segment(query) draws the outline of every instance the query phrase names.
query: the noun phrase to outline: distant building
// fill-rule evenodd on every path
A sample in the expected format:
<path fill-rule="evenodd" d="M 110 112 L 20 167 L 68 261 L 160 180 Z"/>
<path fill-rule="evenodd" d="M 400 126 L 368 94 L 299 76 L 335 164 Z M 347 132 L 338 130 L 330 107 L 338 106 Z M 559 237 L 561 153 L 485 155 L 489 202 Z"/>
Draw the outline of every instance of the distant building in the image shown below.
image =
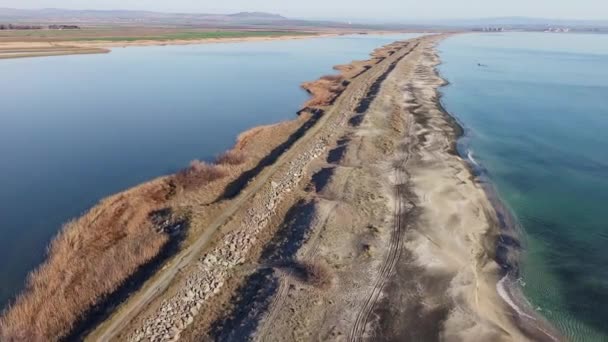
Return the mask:
<path fill-rule="evenodd" d="M 477 28 L 473 29 L 473 31 L 482 32 L 504 32 L 506 28 L 502 27 L 484 27 L 482 28 Z"/>
<path fill-rule="evenodd" d="M 80 29 L 80 27 L 76 25 L 50 25 L 47 27 L 45 27 L 37 25 L 24 25 L 4 24 L 0 24 L 0 30 L 41 30 L 46 28 L 52 30 L 57 30 L 76 29 Z"/>
<path fill-rule="evenodd" d="M 0 30 L 36 30 L 44 28 L 42 26 L 34 25 L 23 25 L 5 24 L 0 24 Z"/>
<path fill-rule="evenodd" d="M 80 29 L 80 27 L 76 25 L 49 25 L 49 27 L 48 28 L 52 30 L 58 30 L 75 29 Z"/>
<path fill-rule="evenodd" d="M 566 33 L 570 32 L 570 28 L 555 27 L 551 27 L 547 29 L 543 32 L 560 33 Z"/>

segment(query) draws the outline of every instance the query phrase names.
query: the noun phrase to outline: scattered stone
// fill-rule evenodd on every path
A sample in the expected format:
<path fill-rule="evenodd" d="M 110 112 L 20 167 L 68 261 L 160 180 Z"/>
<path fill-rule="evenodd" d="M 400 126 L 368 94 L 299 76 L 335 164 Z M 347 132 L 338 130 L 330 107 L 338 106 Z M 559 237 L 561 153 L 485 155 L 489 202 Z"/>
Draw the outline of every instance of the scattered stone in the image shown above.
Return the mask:
<path fill-rule="evenodd" d="M 159 341 L 176 341 L 183 330 L 193 322 L 204 302 L 214 294 L 218 294 L 231 273 L 230 270 L 236 266 L 245 262 L 248 252 L 257 241 L 256 235 L 265 229 L 269 223 L 274 211 L 286 193 L 290 192 L 301 180 L 309 162 L 321 155 L 326 148 L 328 139 L 323 137 L 319 137 L 309 145 L 308 151 L 289 163 L 289 167 L 282 180 L 272 180 L 270 193 L 266 193 L 266 198 L 259 198 L 252 202 L 253 206 L 246 211 L 248 215 L 241 223 L 241 228 L 224 236 L 221 242 L 214 250 L 200 258 L 195 271 L 190 274 L 185 282 L 186 286 L 173 297 L 165 300 L 161 303 L 161 307 L 153 318 L 145 320 L 143 328 L 138 330 L 130 336 L 129 341 L 140 341 L 144 340 Z M 339 121 L 327 126 L 334 129 L 329 130 L 327 134 L 333 134 L 337 125 L 345 125 L 346 119 L 338 117 Z"/>

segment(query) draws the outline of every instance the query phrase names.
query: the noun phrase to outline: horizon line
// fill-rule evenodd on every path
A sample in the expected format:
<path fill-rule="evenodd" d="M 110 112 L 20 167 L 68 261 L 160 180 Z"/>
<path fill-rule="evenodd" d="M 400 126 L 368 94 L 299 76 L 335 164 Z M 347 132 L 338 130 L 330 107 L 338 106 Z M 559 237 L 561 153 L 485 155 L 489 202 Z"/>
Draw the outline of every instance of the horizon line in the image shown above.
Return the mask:
<path fill-rule="evenodd" d="M 212 11 L 208 12 L 202 11 L 172 11 L 152 10 L 121 8 L 107 9 L 85 8 L 77 8 L 48 7 L 32 8 L 6 7 L 0 7 L 0 9 L 28 11 L 58 10 L 63 11 L 80 11 L 103 12 L 123 11 L 124 12 L 141 12 L 165 14 L 198 14 L 221 15 L 229 15 L 243 13 L 257 13 L 275 15 L 281 16 L 287 19 L 318 20 L 361 20 L 379 22 L 394 23 L 395 21 L 406 20 L 418 22 L 433 21 L 455 21 L 505 19 L 519 19 L 568 21 L 597 22 L 608 22 L 608 18 L 602 19 L 592 19 L 553 17 L 542 17 L 521 15 L 501 16 L 467 17 L 430 17 L 422 18 L 418 17 L 414 18 L 388 18 L 382 19 L 374 18 L 354 17 L 312 16 L 307 15 L 299 16 L 286 16 L 278 12 L 271 12 L 256 10 L 238 10 L 227 12 L 222 12 Z"/>

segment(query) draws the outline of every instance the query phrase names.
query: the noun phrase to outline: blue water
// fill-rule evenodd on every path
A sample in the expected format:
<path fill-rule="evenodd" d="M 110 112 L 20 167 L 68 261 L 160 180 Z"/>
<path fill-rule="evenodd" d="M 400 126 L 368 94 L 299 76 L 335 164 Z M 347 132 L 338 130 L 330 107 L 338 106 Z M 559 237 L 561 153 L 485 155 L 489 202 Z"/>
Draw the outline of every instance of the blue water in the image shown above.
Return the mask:
<path fill-rule="evenodd" d="M 81 214 L 103 197 L 158 176 L 178 170 L 194 159 L 208 160 L 231 146 L 239 133 L 254 126 L 292 119 L 308 95 L 299 87 L 300 83 L 333 72 L 332 67 L 356 59 L 367 59 L 373 49 L 397 40 L 418 36 L 413 34 L 379 36 L 348 36 L 301 40 L 116 49 L 106 55 L 89 55 L 7 60 L 0 61 L 0 271 L 0 308 L 21 288 L 27 273 L 43 259 L 46 245 L 66 221 Z"/>
<path fill-rule="evenodd" d="M 442 89 L 444 106 L 466 127 L 465 144 L 480 164 L 486 169 L 500 196 L 523 227 L 525 244 L 522 269 L 524 292 L 533 306 L 573 341 L 608 341 L 608 224 L 608 35 L 518 33 L 474 34 L 451 37 L 438 47 L 443 63 L 438 70 L 452 84 Z"/>

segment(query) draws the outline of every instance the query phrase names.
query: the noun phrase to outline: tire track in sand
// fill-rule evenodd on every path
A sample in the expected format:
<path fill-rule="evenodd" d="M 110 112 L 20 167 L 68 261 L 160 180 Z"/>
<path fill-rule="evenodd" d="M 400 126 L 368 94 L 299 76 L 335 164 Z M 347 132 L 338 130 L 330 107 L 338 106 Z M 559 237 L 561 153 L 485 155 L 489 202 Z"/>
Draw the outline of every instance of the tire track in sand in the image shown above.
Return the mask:
<path fill-rule="evenodd" d="M 397 262 L 400 258 L 403 246 L 403 233 L 407 226 L 407 222 L 405 218 L 408 211 L 405 206 L 409 205 L 412 211 L 415 207 L 415 204 L 405 199 L 409 177 L 406 168 L 412 153 L 412 148 L 416 143 L 416 138 L 413 132 L 415 125 L 406 121 L 408 134 L 406 136 L 412 137 L 413 141 L 405 142 L 405 154 L 394 164 L 393 169 L 395 174 L 394 191 L 396 198 L 393 216 L 394 223 L 388 248 L 389 250 L 384 260 L 378 276 L 370 293 L 358 314 L 347 339 L 352 342 L 363 340 L 366 328 L 373 310 L 381 295 L 383 290 L 395 268 Z M 417 44 L 412 51 L 418 46 Z"/>
<path fill-rule="evenodd" d="M 260 334 L 255 339 L 255 341 L 266 341 L 268 333 L 271 329 L 270 325 L 274 322 L 280 310 L 283 306 L 289 288 L 292 283 L 290 279 L 291 271 L 286 272 L 282 272 L 278 275 L 279 279 L 279 288 L 271 304 L 265 320 L 259 330 Z M 331 214 L 337 206 L 337 203 L 334 203 L 331 209 L 327 211 L 322 221 L 323 222 L 318 230 L 312 237 L 310 242 L 310 246 L 302 256 L 301 261 L 307 261 L 313 258 L 317 252 L 319 247 L 320 234 L 327 225 L 331 217 Z M 316 230 L 312 227 L 314 232 Z"/>

